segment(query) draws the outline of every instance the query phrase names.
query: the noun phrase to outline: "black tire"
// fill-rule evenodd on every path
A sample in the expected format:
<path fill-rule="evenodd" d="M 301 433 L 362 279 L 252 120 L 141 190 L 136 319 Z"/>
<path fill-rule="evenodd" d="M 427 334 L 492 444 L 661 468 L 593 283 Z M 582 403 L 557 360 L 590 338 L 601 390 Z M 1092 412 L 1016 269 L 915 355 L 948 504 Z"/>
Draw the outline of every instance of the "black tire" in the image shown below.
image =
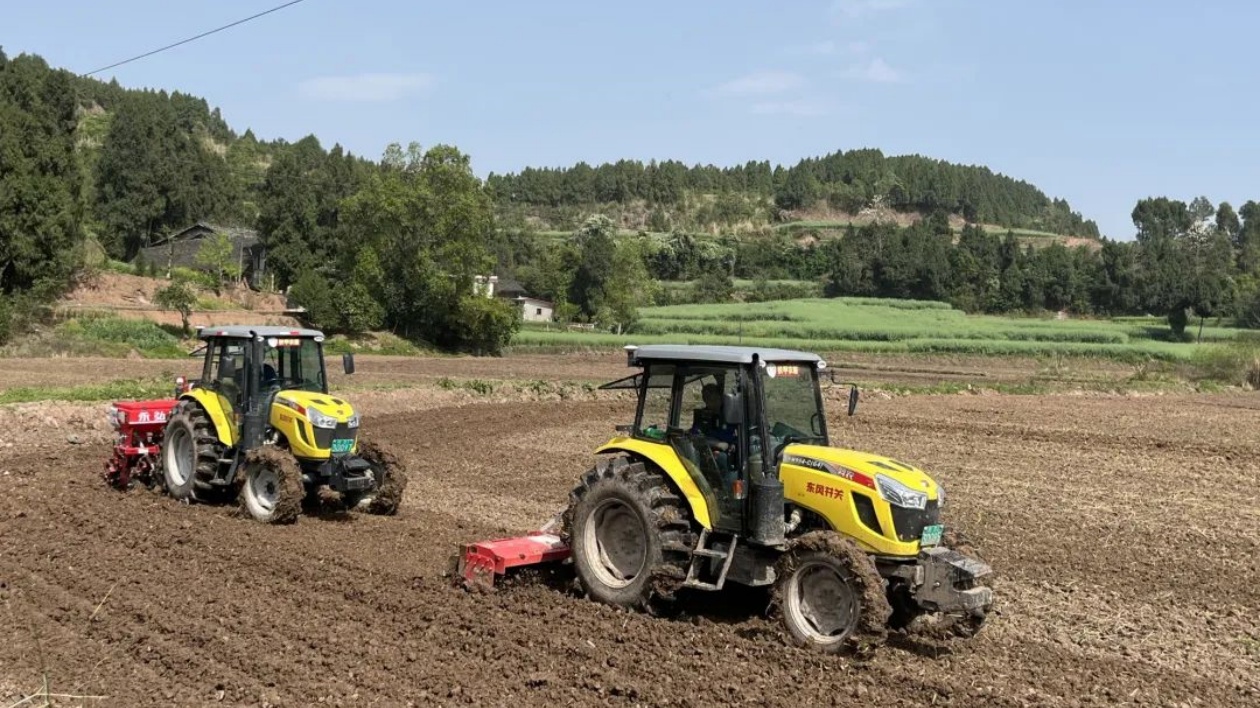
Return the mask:
<path fill-rule="evenodd" d="M 866 653 L 883 644 L 887 637 L 887 623 L 892 611 L 886 595 L 885 584 L 872 559 L 848 539 L 833 531 L 814 531 L 795 538 L 776 566 L 776 584 L 774 592 L 774 606 L 793 644 L 829 653 Z"/>
<path fill-rule="evenodd" d="M 306 492 L 300 468 L 290 453 L 272 446 L 264 446 L 248 452 L 238 475 L 238 499 L 243 511 L 256 520 L 268 524 L 291 524 L 300 516 Z"/>
<path fill-rule="evenodd" d="M 649 609 L 653 597 L 671 597 L 685 579 L 691 551 L 695 544 L 691 513 L 685 501 L 671 489 L 663 474 L 641 462 L 620 456 L 602 459 L 586 473 L 570 495 L 570 503 L 563 515 L 560 536 L 569 545 L 578 582 L 589 597 L 602 603 L 629 608 Z"/>
<path fill-rule="evenodd" d="M 161 454 L 162 480 L 163 485 L 171 496 L 182 501 L 194 502 L 206 497 L 211 488 L 210 481 L 215 477 L 223 451 L 223 447 L 206 412 L 194 403 L 183 403 L 169 420 L 164 431 Z"/>
<path fill-rule="evenodd" d="M 392 515 L 396 514 L 408 482 L 408 474 L 406 468 L 398 458 L 375 441 L 368 439 L 360 439 L 358 446 L 358 455 L 371 465 L 376 487 L 370 492 L 347 492 L 342 494 L 343 502 L 348 509 L 358 509 L 367 513 L 381 515 Z"/>

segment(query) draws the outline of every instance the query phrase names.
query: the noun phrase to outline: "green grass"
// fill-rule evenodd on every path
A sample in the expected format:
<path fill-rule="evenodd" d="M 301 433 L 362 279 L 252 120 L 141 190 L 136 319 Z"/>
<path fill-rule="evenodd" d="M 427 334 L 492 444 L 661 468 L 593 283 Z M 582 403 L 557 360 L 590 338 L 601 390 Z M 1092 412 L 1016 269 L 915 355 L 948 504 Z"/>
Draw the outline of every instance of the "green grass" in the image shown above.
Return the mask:
<path fill-rule="evenodd" d="M 516 347 L 587 348 L 614 347 L 634 343 L 746 344 L 832 352 L 844 351 L 949 354 L 1038 356 L 1052 355 L 1101 357 L 1126 361 L 1164 360 L 1173 361 L 1187 360 L 1201 347 L 1167 340 L 1167 328 L 1144 323 L 1121 323 L 1097 320 L 969 315 L 940 302 L 862 298 L 813 298 L 759 303 L 708 305 L 681 305 L 644 308 L 633 333 L 625 335 L 586 332 L 522 330 L 512 343 Z M 1238 331 L 1228 328 L 1205 328 L 1204 341 L 1215 342 L 1235 339 Z"/>
<path fill-rule="evenodd" d="M 50 330 L 39 334 L 17 338 L 0 350 L 0 356 L 36 357 L 55 356 L 81 356 L 126 357 L 134 352 L 145 358 L 184 358 L 189 350 L 178 336 L 180 328 L 156 324 L 150 321 L 123 318 L 108 314 L 86 313 L 60 322 Z"/>
<path fill-rule="evenodd" d="M 120 400 L 132 400 L 155 399 L 174 397 L 173 376 L 161 379 L 143 379 L 119 380 L 101 384 L 95 384 L 72 387 L 27 387 L 11 388 L 0 392 L 0 404 L 7 404 L 49 401 L 82 402 L 98 402 Z"/>

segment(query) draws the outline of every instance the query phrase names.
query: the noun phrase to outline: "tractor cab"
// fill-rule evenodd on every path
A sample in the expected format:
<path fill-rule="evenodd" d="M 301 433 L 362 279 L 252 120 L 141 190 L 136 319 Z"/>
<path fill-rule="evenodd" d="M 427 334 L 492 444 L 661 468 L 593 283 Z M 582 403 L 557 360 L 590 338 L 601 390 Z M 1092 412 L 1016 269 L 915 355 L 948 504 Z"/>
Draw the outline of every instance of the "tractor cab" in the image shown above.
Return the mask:
<path fill-rule="evenodd" d="M 782 488 L 776 473 L 786 446 L 797 443 L 828 447 L 830 441 L 823 404 L 822 385 L 825 362 L 815 354 L 785 350 L 714 346 L 710 347 L 659 345 L 627 348 L 628 365 L 641 369 L 640 373 L 602 386 L 605 390 L 635 390 L 639 399 L 633 424 L 618 427 L 625 437 L 609 442 L 609 449 L 627 444 L 669 445 L 705 503 L 710 529 L 749 535 L 773 543 L 783 538 L 774 531 L 782 522 L 772 516 L 765 519 L 767 527 L 758 533 L 755 497 L 772 497 L 762 502 L 782 504 Z M 849 415 L 854 413 L 857 401 L 855 386 L 849 398 Z"/>

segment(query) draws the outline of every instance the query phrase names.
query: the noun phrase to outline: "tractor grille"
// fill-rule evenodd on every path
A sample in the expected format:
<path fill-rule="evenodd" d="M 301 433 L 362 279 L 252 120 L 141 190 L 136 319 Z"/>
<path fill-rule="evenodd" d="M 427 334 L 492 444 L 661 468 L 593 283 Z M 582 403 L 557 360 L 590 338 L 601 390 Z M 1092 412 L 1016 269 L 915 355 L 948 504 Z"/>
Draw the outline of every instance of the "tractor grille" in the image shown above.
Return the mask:
<path fill-rule="evenodd" d="M 907 542 L 919 539 L 925 527 L 939 523 L 940 514 L 937 501 L 929 499 L 924 510 L 908 509 L 893 505 L 891 509 L 897 535 L 900 541 Z"/>
<path fill-rule="evenodd" d="M 357 433 L 357 428 L 352 428 L 345 424 L 338 424 L 335 428 L 331 429 L 321 428 L 314 428 L 315 444 L 316 448 L 323 450 L 331 448 L 333 440 L 356 439 Z"/>

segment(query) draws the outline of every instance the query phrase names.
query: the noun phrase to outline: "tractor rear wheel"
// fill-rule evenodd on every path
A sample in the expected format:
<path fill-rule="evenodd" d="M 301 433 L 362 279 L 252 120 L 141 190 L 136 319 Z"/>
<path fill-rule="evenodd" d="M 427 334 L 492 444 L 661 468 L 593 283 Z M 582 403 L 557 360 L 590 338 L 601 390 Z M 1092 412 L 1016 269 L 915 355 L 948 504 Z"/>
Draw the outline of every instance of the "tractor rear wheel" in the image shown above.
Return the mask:
<path fill-rule="evenodd" d="M 820 531 L 806 534 L 795 540 L 776 566 L 775 604 L 791 640 L 796 644 L 830 653 L 861 652 L 882 644 L 887 634 L 886 624 L 892 609 L 887 599 L 883 580 L 872 560 L 851 541 L 832 531 Z"/>
<path fill-rule="evenodd" d="M 685 580 L 689 556 L 695 541 L 691 526 L 691 514 L 684 500 L 674 493 L 661 474 L 625 457 L 600 460 L 571 493 L 569 506 L 563 514 L 561 537 L 569 545 L 580 586 L 595 600 L 616 606 L 648 608 L 653 595 L 669 596 Z"/>
<path fill-rule="evenodd" d="M 270 524 L 286 524 L 295 522 L 300 514 L 306 490 L 299 467 L 290 453 L 272 446 L 264 446 L 248 452 L 242 466 L 239 495 L 242 507 L 257 521 Z"/>
<path fill-rule="evenodd" d="M 358 448 L 358 455 L 370 464 L 376 487 L 371 491 L 364 493 L 346 492 L 341 496 L 347 509 L 359 509 L 367 513 L 382 515 L 394 515 L 397 511 L 407 484 L 407 473 L 404 466 L 399 459 L 374 440 L 359 439 Z"/>
<path fill-rule="evenodd" d="M 165 486 L 171 496 L 182 501 L 196 501 L 205 496 L 216 473 L 223 447 L 214 431 L 208 415 L 197 405 L 185 402 L 170 419 L 164 431 L 161 454 L 161 461 Z"/>

